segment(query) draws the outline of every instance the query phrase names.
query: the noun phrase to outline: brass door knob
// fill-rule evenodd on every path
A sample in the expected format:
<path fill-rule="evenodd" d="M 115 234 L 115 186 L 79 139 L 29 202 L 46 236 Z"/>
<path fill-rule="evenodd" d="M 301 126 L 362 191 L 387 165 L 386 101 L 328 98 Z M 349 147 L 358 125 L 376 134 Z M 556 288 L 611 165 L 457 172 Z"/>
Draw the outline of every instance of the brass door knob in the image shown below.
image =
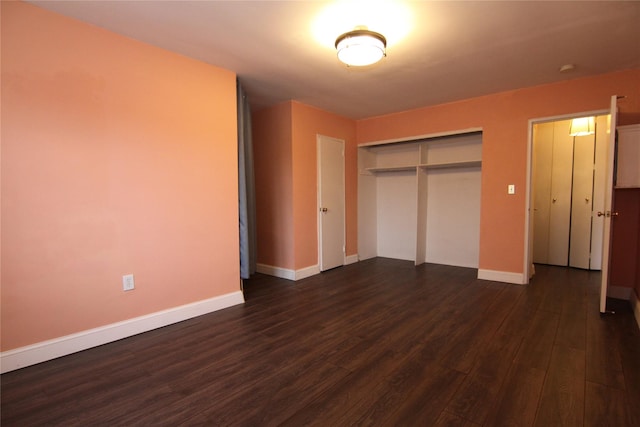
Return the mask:
<path fill-rule="evenodd" d="M 608 211 L 604 213 L 599 211 L 597 213 L 598 218 L 599 217 L 603 216 L 608 217 L 614 217 L 619 216 L 619 213 L 617 212 L 612 212 Z"/>

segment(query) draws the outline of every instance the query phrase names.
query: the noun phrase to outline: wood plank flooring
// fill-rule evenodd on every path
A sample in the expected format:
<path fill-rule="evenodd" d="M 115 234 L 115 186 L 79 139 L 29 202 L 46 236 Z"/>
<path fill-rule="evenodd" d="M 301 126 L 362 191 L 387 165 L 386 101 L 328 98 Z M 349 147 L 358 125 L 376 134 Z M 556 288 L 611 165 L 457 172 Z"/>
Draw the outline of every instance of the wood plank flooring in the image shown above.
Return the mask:
<path fill-rule="evenodd" d="M 245 282 L 244 304 L 1 376 L 1 426 L 76 425 L 107 425 L 340 426 L 363 425 L 390 426 L 640 426 L 640 334 L 628 302 L 611 300 L 616 315 L 600 316 L 598 310 L 599 273 L 539 265 L 532 284 L 523 286 L 476 280 L 477 270 L 429 264 L 414 267 L 411 262 L 376 258 L 322 273 L 296 283 L 259 274 Z"/>

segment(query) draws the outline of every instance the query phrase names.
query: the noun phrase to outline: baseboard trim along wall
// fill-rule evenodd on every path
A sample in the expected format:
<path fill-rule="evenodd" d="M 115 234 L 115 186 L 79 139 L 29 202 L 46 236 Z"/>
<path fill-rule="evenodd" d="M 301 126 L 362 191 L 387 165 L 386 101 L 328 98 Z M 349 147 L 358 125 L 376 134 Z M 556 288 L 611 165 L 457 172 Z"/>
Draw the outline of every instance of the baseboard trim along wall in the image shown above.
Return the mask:
<path fill-rule="evenodd" d="M 259 273 L 268 275 L 289 280 L 295 280 L 295 272 L 294 270 L 277 267 L 263 264 L 256 264 L 256 271 Z"/>
<path fill-rule="evenodd" d="M 256 271 L 259 273 L 270 275 L 276 277 L 294 281 L 303 279 L 321 273 L 318 265 L 309 266 L 302 269 L 296 270 L 282 268 L 263 264 L 257 264 Z"/>
<path fill-rule="evenodd" d="M 355 263 L 359 261 L 358 253 L 353 255 L 351 255 L 345 256 L 344 265 L 347 265 Z"/>
<path fill-rule="evenodd" d="M 482 269 L 478 269 L 478 279 L 494 281 L 515 284 L 526 284 L 527 282 L 525 275 L 521 273 L 518 273 L 499 271 Z"/>
<path fill-rule="evenodd" d="M 256 272 L 294 281 L 315 275 L 320 273 L 319 265 L 315 265 L 298 270 L 287 269 L 263 264 L 257 264 Z M 526 284 L 525 275 L 518 273 L 479 269 L 478 272 L 478 279 L 517 284 Z M 350 255 L 345 257 L 345 265 L 351 264 L 359 261 L 359 255 Z"/>
<path fill-rule="evenodd" d="M 300 280 L 320 273 L 320 270 L 319 265 L 314 265 L 298 270 L 295 271 L 295 279 L 293 280 Z"/>
<path fill-rule="evenodd" d="M 640 330 L 640 299 L 634 290 L 631 291 L 631 296 L 630 300 L 638 327 Z"/>
<path fill-rule="evenodd" d="M 165 310 L 100 327 L 11 350 L 0 353 L 0 372 L 4 373 L 105 344 L 155 329 L 195 317 L 213 312 L 236 305 L 244 303 L 244 298 L 241 290 L 231 293 Z"/>

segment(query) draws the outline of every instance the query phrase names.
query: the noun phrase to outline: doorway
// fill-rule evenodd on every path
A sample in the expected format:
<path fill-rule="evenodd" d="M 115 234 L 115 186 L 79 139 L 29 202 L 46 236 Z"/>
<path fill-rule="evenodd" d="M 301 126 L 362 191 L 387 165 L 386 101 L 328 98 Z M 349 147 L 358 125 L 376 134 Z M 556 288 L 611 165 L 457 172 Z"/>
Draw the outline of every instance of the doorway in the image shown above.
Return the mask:
<path fill-rule="evenodd" d="M 602 236 L 600 305 L 599 309 L 601 313 L 606 313 L 606 301 L 609 284 L 609 267 L 611 243 L 610 237 L 612 217 L 617 213 L 612 212 L 613 200 L 613 187 L 615 171 L 615 159 L 617 111 L 617 101 L 620 96 L 612 95 L 609 110 L 603 110 L 568 116 L 539 119 L 533 119 L 529 121 L 529 130 L 527 172 L 526 207 L 526 214 L 524 271 L 529 272 L 524 283 L 528 283 L 535 272 L 533 260 L 534 224 L 533 216 L 534 208 L 533 152 L 533 128 L 535 124 L 558 120 L 570 119 L 578 117 L 605 116 L 605 131 L 608 137 L 604 139 L 607 153 L 605 165 L 605 181 L 602 189 L 593 189 L 596 194 L 604 193 L 604 199 L 603 210 L 597 212 L 597 217 L 604 220 Z"/>
<path fill-rule="evenodd" d="M 571 131 L 572 119 L 565 119 L 534 123 L 532 131 L 532 175 L 531 179 L 532 203 L 532 225 L 530 243 L 533 263 L 580 268 L 588 270 L 600 270 L 602 265 L 602 235 L 604 219 L 593 214 L 598 211 L 602 211 L 604 206 L 604 192 L 607 154 L 607 115 L 590 116 L 592 132 L 585 135 L 576 134 Z"/>

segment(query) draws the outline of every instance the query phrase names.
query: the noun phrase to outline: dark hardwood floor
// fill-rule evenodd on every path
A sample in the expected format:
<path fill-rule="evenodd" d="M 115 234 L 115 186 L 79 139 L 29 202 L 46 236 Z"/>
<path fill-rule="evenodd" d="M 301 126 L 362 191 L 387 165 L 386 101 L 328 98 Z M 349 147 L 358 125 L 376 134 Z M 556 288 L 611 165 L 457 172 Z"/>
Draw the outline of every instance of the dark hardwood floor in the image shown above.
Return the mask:
<path fill-rule="evenodd" d="M 476 280 L 477 270 L 429 264 L 415 267 L 409 262 L 378 258 L 335 269 L 295 283 L 259 274 L 245 283 L 245 304 L 7 374 L 1 376 L 1 426 L 74 425 L 109 425 L 345 426 L 358 425 L 395 426 L 640 426 L 640 333 L 628 302 L 611 300 L 617 314 L 601 317 L 598 312 L 599 273 L 539 265 L 532 284 L 523 286 Z"/>

